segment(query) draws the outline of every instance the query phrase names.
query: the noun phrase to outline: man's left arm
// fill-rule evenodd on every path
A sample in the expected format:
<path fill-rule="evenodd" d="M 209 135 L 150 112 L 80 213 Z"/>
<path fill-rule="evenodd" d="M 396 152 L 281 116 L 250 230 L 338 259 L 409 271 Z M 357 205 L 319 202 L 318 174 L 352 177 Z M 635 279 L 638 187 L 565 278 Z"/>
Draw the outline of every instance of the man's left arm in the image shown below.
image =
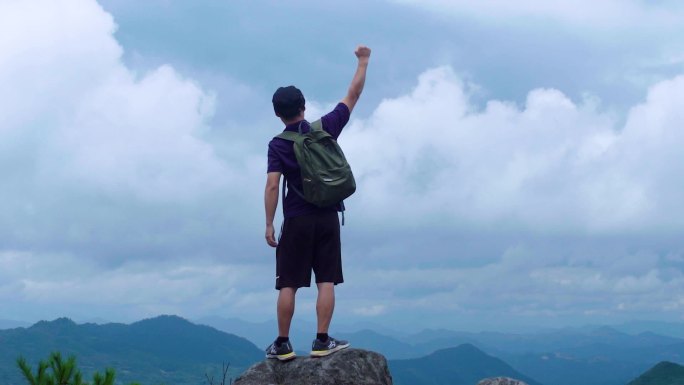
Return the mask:
<path fill-rule="evenodd" d="M 266 241 L 270 246 L 275 247 L 277 246 L 277 242 L 275 238 L 275 232 L 273 224 L 279 196 L 279 188 L 281 175 L 281 172 L 268 172 L 264 199 L 265 203 L 266 223 L 266 230 L 265 235 Z"/>
<path fill-rule="evenodd" d="M 358 60 L 357 67 L 346 96 L 344 97 L 333 111 L 322 118 L 323 124 L 323 129 L 332 135 L 337 140 L 343 128 L 349 120 L 351 113 L 360 97 L 364 87 L 366 78 L 366 74 L 371 51 L 368 47 L 361 45 L 356 48 L 355 54 Z"/>

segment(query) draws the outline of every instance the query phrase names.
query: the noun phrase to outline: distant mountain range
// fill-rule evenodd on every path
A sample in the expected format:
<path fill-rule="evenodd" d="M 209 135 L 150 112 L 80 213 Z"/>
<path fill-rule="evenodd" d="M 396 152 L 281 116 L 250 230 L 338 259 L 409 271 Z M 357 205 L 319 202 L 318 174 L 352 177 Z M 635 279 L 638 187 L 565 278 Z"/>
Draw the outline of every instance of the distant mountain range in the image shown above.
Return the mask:
<path fill-rule="evenodd" d="M 572 340 L 557 339 L 557 347 L 547 346 L 547 352 L 520 354 L 502 353 L 496 354 L 516 368 L 546 384 L 561 385 L 574 385 L 580 382 L 586 385 L 623 385 L 658 362 L 665 360 L 681 362 L 684 358 L 684 340 L 661 336 L 651 333 L 643 333 L 634 336 L 619 332 L 611 328 L 601 327 L 585 335 L 574 333 L 567 335 Z"/>
<path fill-rule="evenodd" d="M 684 362 L 684 339 L 644 332 L 634 335 L 625 333 L 611 327 L 596 326 L 594 327 L 572 328 L 524 334 L 485 332 L 477 333 L 460 332 L 451 330 L 427 330 L 411 335 L 390 336 L 367 329 L 352 332 L 335 334 L 340 338 L 347 339 L 356 347 L 380 352 L 391 360 L 404 360 L 425 357 L 437 351 L 468 344 L 473 345 L 490 355 L 502 359 L 516 370 L 546 385 L 624 385 L 660 361 Z M 252 327 L 242 320 L 239 327 L 247 338 L 263 338 L 262 345 L 272 338 L 275 324 L 262 323 Z M 310 333 L 295 329 L 293 334 L 303 342 L 295 341 L 295 348 L 306 347 L 312 337 Z M 222 324 L 215 319 L 204 321 L 227 332 L 236 327 L 236 321 L 227 321 Z M 314 325 L 304 325 L 308 330 L 312 329 Z"/>
<path fill-rule="evenodd" d="M 207 326 L 195 325 L 184 319 L 173 316 L 161 316 L 127 325 L 123 324 L 76 324 L 71 320 L 63 318 L 48 322 L 42 321 L 28 328 L 19 328 L 0 331 L 0 384 L 7 385 L 26 384 L 15 364 L 17 357 L 21 354 L 35 367 L 39 360 L 46 359 L 51 351 L 60 351 L 64 356 L 75 355 L 79 366 L 88 379 L 93 371 L 103 371 L 108 367 L 116 368 L 118 383 L 139 382 L 143 384 L 205 384 L 205 373 L 218 375 L 222 363 L 230 363 L 233 373 L 239 373 L 254 363 L 263 359 L 263 352 L 252 343 L 241 337 L 219 331 Z"/>
<path fill-rule="evenodd" d="M 439 351 L 470 343 L 489 355 L 502 359 L 516 370 L 546 385 L 624 385 L 660 361 L 684 362 L 684 339 L 644 332 L 635 335 L 625 333 L 611 327 L 595 326 L 593 327 L 571 328 L 524 334 L 488 332 L 474 333 L 446 330 L 427 330 L 411 335 L 387 335 L 367 329 L 344 333 L 335 333 L 337 337 L 349 340 L 353 346 L 380 352 L 391 360 L 417 359 Z M 272 339 L 275 323 L 263 323 L 252 326 L 247 322 L 232 320 L 221 323 L 221 319 L 205 319 L 206 323 L 225 331 L 235 330 L 236 325 L 249 339 L 258 329 L 263 344 Z M 312 335 L 295 328 L 293 332 L 296 350 L 302 343 L 306 349 Z M 306 324 L 306 329 L 312 329 L 313 325 Z"/>
<path fill-rule="evenodd" d="M 643 321 L 632 321 L 623 324 L 614 326 L 616 329 L 626 333 L 635 334 L 650 332 L 673 337 L 684 338 L 684 323 L 680 322 Z"/>
<path fill-rule="evenodd" d="M 521 334 L 491 333 L 468 333 L 445 330 L 428 330 L 412 335 L 386 335 L 367 329 L 332 335 L 350 340 L 354 347 L 380 352 L 388 358 L 396 384 L 427 385 L 474 384 L 483 377 L 507 376 L 524 380 L 531 385 L 624 385 L 661 361 L 684 362 L 684 340 L 648 332 L 632 335 L 607 327 L 596 327 Z M 276 327 L 272 322 L 254 324 L 236 319 L 203 319 L 212 326 L 198 325 L 176 316 L 162 316 L 129 324 L 77 324 L 66 318 L 0 331 L 0 385 L 25 385 L 16 366 L 16 357 L 23 355 L 34 365 L 53 351 L 61 351 L 63 355 L 74 354 L 87 379 L 93 371 L 101 371 L 108 367 L 116 368 L 119 383 L 139 382 L 145 384 L 206 385 L 205 373 L 218 375 L 222 363 L 230 363 L 233 377 L 252 364 L 264 359 L 263 347 L 273 340 Z M 306 354 L 312 338 L 313 324 L 299 322 L 291 335 L 299 352 Z M 253 338 L 257 332 L 258 346 L 239 335 Z"/>

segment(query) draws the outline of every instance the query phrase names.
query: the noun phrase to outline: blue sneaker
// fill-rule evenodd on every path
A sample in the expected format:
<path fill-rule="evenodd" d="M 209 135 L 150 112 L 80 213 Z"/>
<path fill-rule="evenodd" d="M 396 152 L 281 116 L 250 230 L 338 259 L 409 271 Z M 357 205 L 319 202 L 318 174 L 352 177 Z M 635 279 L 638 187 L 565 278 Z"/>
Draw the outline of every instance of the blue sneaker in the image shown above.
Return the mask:
<path fill-rule="evenodd" d="M 329 337 L 327 341 L 322 341 L 315 339 L 312 344 L 312 349 L 310 355 L 313 357 L 321 357 L 329 355 L 335 352 L 346 348 L 350 346 L 349 341 L 340 340 L 334 339 L 336 338 Z"/>
<path fill-rule="evenodd" d="M 266 358 L 271 359 L 277 359 L 281 361 L 287 361 L 295 358 L 297 356 L 293 350 L 291 343 L 288 341 L 278 345 L 274 341 L 266 350 Z"/>

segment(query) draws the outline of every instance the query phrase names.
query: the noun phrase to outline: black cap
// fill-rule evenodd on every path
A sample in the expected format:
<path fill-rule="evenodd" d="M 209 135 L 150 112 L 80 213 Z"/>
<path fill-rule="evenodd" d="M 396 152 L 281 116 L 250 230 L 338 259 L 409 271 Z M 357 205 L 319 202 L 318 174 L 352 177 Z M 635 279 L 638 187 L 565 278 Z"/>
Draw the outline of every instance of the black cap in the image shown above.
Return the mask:
<path fill-rule="evenodd" d="M 275 92 L 272 99 L 274 110 L 278 116 L 286 119 L 296 117 L 305 106 L 305 100 L 301 91 L 297 88 L 293 86 L 288 86 L 286 87 L 279 87 Z"/>

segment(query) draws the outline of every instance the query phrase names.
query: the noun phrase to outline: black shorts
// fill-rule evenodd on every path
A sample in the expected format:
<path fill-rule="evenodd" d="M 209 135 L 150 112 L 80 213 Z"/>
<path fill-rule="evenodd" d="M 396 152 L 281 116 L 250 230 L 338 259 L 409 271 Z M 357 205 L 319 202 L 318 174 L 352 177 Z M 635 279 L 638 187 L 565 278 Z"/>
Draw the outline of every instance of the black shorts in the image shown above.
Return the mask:
<path fill-rule="evenodd" d="M 278 290 L 284 287 L 300 288 L 299 287 L 310 287 L 312 268 L 316 278 L 316 283 L 327 282 L 338 284 L 343 282 L 341 255 L 340 226 L 337 211 L 322 211 L 316 213 L 284 219 L 282 233 L 276 251 L 276 281 L 275 288 Z"/>

